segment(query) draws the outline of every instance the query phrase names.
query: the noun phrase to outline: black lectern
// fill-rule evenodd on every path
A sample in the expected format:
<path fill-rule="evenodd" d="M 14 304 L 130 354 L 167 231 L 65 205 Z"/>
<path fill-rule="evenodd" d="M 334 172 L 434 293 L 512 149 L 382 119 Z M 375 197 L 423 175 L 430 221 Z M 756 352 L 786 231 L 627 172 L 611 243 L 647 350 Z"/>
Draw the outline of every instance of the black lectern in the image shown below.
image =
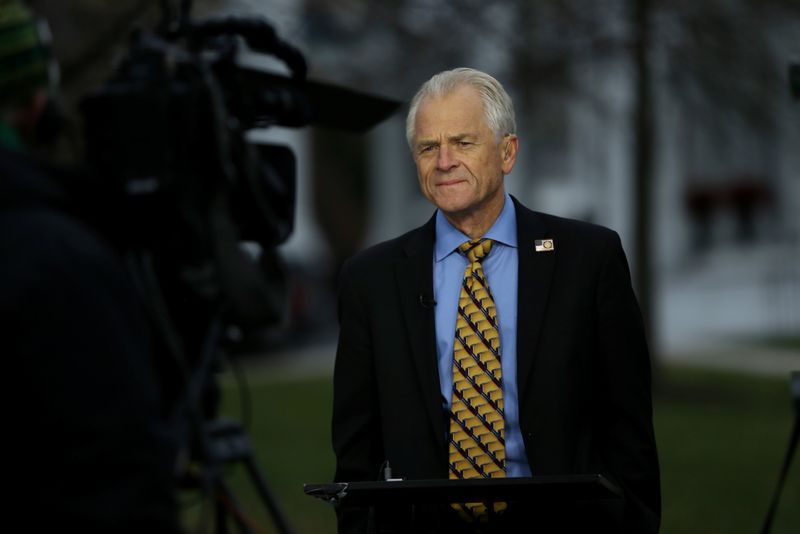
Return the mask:
<path fill-rule="evenodd" d="M 516 529 L 522 521 L 530 530 L 549 532 L 575 520 L 574 514 L 591 513 L 604 501 L 621 499 L 622 491 L 609 480 L 600 474 L 539 476 L 527 478 L 444 480 L 400 480 L 304 485 L 305 494 L 330 502 L 343 511 L 359 509 L 369 510 L 369 531 L 377 533 L 460 532 L 510 532 L 509 525 L 513 524 Z M 508 514 L 500 514 L 485 524 L 466 524 L 451 509 L 450 504 L 468 502 L 501 502 L 508 502 Z"/>

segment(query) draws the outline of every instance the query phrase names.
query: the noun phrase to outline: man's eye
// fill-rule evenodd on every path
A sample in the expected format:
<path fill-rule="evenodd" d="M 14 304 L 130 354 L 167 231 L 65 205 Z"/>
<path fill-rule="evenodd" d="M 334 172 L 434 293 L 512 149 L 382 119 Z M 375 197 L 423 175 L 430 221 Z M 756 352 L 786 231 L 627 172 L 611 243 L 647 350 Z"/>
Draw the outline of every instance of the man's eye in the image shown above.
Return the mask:
<path fill-rule="evenodd" d="M 472 145 L 472 143 L 467 141 L 459 141 L 458 144 L 461 147 L 466 147 Z"/>
<path fill-rule="evenodd" d="M 419 152 L 422 153 L 428 153 L 433 151 L 435 147 L 433 146 L 425 146 L 421 148 L 420 148 Z"/>

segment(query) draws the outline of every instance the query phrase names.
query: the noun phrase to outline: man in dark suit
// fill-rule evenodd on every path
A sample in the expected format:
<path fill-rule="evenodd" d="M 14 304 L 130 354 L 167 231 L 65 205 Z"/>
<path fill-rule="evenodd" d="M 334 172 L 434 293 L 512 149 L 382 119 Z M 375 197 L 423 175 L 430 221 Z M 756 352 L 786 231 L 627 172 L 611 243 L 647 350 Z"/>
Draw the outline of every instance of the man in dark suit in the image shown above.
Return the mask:
<path fill-rule="evenodd" d="M 518 149 L 513 107 L 507 93 L 495 79 L 471 68 L 442 72 L 425 83 L 412 101 L 407 122 L 407 135 L 423 193 L 439 209 L 424 226 L 356 255 L 343 266 L 340 289 L 340 332 L 334 380 L 333 445 L 337 460 L 336 481 L 378 480 L 388 462 L 395 478 L 422 479 L 602 473 L 622 489 L 623 499 L 601 503 L 569 503 L 557 508 L 517 502 L 492 510 L 467 508 L 457 514 L 448 507 L 415 510 L 415 531 L 447 532 L 469 527 L 466 514 L 479 522 L 491 515 L 497 532 L 568 532 L 586 529 L 605 532 L 657 533 L 660 519 L 659 473 L 652 422 L 649 357 L 640 313 L 631 285 L 627 262 L 617 233 L 605 228 L 530 211 L 504 192 L 504 178 L 514 167 Z M 367 513 L 339 511 L 339 531 L 364 532 L 371 518 Z"/>

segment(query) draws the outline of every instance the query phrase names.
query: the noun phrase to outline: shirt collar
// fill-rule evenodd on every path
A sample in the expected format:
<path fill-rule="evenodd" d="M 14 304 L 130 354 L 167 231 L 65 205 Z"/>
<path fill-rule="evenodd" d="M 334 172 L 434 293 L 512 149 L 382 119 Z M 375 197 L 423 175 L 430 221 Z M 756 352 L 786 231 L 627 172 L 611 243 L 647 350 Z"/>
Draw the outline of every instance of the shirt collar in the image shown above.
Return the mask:
<path fill-rule="evenodd" d="M 516 248 L 518 246 L 515 207 L 510 195 L 506 192 L 504 205 L 499 216 L 490 229 L 482 237 L 492 239 L 498 243 Z M 449 222 L 441 211 L 437 209 L 435 227 L 436 236 L 434 253 L 436 262 L 441 261 L 456 250 L 463 243 L 470 239 Z"/>

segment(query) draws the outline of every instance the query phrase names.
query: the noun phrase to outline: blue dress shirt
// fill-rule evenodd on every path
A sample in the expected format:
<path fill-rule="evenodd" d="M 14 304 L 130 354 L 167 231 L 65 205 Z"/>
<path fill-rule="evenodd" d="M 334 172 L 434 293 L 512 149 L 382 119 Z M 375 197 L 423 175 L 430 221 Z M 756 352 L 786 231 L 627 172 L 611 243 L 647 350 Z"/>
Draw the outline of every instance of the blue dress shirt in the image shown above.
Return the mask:
<path fill-rule="evenodd" d="M 520 477 L 531 476 L 519 423 L 516 341 L 517 322 L 518 250 L 515 207 L 510 197 L 506 193 L 504 206 L 497 220 L 483 237 L 495 240 L 489 256 L 483 261 L 482 267 L 495 302 L 499 326 L 505 424 L 506 470 L 508 477 Z M 469 261 L 456 249 L 469 238 L 449 223 L 441 211 L 436 212 L 436 235 L 434 255 L 434 280 L 435 320 L 438 365 L 443 405 L 450 409 L 452 390 L 453 349 L 459 296 L 464 273 Z"/>

